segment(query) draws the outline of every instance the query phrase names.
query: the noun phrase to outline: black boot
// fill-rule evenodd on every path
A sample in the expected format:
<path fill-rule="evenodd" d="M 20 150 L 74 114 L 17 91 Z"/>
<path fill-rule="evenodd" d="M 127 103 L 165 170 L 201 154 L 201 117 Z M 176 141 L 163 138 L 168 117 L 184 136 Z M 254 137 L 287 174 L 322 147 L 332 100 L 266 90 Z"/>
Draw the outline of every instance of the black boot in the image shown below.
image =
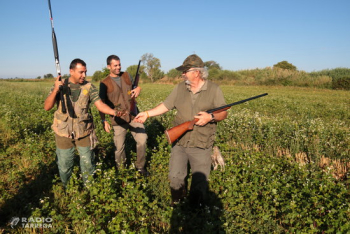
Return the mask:
<path fill-rule="evenodd" d="M 148 169 L 142 168 L 140 168 L 136 170 L 138 171 L 138 172 L 145 177 L 147 177 L 151 174 L 146 170 Z"/>
<path fill-rule="evenodd" d="M 171 188 L 171 197 L 172 195 L 171 207 L 173 207 L 178 203 L 184 199 L 187 195 L 187 190 L 186 186 L 182 185 L 179 189 L 175 190 L 176 189 Z"/>

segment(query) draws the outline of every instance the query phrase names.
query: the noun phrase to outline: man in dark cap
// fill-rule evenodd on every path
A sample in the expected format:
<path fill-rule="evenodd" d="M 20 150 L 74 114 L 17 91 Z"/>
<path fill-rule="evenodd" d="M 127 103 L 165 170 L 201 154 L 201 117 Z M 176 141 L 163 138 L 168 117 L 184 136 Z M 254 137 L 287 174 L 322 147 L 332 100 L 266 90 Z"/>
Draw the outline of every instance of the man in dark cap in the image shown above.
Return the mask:
<path fill-rule="evenodd" d="M 187 176 L 187 166 L 189 161 L 192 174 L 192 180 L 189 197 L 190 202 L 194 207 L 199 208 L 203 206 L 208 188 L 208 181 L 211 168 L 211 156 L 216 130 L 217 122 L 224 120 L 228 116 L 226 111 L 218 113 L 210 114 L 204 111 L 226 105 L 223 94 L 219 86 L 208 80 L 207 81 L 208 73 L 201 58 L 194 54 L 187 57 L 184 61 L 182 65 L 175 69 L 182 71 L 184 82 L 179 83 L 173 90 L 163 103 L 152 109 L 138 114 L 133 121 L 144 123 L 150 117 L 160 115 L 174 108 L 178 111 L 175 117 L 174 127 L 184 122 L 193 120 L 194 118 L 198 119 L 192 131 L 188 131 L 173 143 L 169 167 L 169 176 L 172 199 L 172 207 L 187 196 L 187 186 L 185 180 Z"/>

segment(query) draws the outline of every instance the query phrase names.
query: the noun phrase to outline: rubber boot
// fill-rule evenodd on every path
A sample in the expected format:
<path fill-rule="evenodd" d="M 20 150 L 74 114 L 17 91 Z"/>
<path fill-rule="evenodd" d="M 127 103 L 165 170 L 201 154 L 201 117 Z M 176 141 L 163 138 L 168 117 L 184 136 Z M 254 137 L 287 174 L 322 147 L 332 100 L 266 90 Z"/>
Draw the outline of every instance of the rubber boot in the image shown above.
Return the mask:
<path fill-rule="evenodd" d="M 178 189 L 177 190 L 172 188 L 171 189 L 171 197 L 172 195 L 171 207 L 173 207 L 181 201 L 187 196 L 187 190 L 186 186 L 182 185 L 184 186 L 182 186 Z"/>

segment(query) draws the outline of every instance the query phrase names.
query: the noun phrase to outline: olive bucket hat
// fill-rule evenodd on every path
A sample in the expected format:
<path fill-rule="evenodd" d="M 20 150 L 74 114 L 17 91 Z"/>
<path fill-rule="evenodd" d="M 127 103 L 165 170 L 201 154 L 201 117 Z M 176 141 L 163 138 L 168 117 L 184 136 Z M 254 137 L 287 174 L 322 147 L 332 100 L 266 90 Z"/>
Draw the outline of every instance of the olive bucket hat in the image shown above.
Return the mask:
<path fill-rule="evenodd" d="M 195 54 L 191 54 L 193 55 L 188 56 L 184 61 L 182 65 L 176 68 L 176 70 L 184 72 L 185 71 L 190 69 L 191 68 L 203 68 L 204 66 L 204 64 L 201 58 Z"/>

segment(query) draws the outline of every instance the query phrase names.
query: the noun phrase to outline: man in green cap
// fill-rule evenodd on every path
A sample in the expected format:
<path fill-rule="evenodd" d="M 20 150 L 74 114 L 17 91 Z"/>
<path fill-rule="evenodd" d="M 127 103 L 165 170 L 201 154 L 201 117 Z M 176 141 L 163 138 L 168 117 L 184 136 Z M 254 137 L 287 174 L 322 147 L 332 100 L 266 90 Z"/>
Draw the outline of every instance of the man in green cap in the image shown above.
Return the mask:
<path fill-rule="evenodd" d="M 219 86 L 208 80 L 207 81 L 208 73 L 201 58 L 194 54 L 187 57 L 184 61 L 182 65 L 175 69 L 181 71 L 184 82 L 179 83 L 173 90 L 163 103 L 152 109 L 138 114 L 133 121 L 144 123 L 150 117 L 160 115 L 170 110 L 174 109 L 178 110 L 174 121 L 174 127 L 184 122 L 193 120 L 194 118 L 198 119 L 192 131 L 188 131 L 173 143 L 169 166 L 169 176 L 172 199 L 171 206 L 173 206 L 187 196 L 187 186 L 185 180 L 187 176 L 187 166 L 189 161 L 192 173 L 192 181 L 190 189 L 189 198 L 190 202 L 194 207 L 199 208 L 203 206 L 206 196 L 208 188 L 208 181 L 211 168 L 211 156 L 216 130 L 217 122 L 224 120 L 228 116 L 226 111 L 218 113 L 210 114 L 204 111 L 226 105 L 223 94 Z"/>

